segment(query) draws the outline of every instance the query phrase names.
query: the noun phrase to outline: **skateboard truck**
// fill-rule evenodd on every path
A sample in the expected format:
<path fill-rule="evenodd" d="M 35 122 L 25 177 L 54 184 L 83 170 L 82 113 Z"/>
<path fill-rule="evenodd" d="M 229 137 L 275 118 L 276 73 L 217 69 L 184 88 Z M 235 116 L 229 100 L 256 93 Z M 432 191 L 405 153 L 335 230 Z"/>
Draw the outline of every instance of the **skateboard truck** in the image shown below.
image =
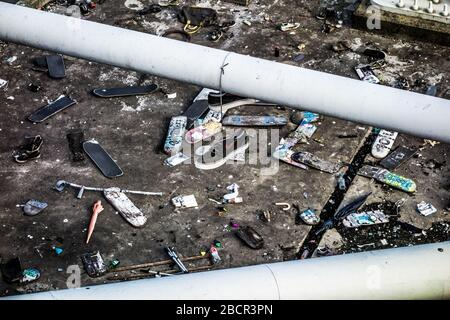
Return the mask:
<path fill-rule="evenodd" d="M 69 186 L 79 190 L 77 196 L 78 199 L 81 199 L 83 195 L 84 191 L 95 191 L 102 192 L 108 188 L 103 188 L 89 187 L 72 183 L 68 182 L 64 180 L 58 180 L 54 188 L 56 191 L 61 192 L 66 188 L 64 187 Z M 122 189 L 120 189 L 120 192 L 126 193 L 137 194 L 153 196 L 161 196 L 164 194 L 161 192 L 153 192 L 137 191 Z"/>

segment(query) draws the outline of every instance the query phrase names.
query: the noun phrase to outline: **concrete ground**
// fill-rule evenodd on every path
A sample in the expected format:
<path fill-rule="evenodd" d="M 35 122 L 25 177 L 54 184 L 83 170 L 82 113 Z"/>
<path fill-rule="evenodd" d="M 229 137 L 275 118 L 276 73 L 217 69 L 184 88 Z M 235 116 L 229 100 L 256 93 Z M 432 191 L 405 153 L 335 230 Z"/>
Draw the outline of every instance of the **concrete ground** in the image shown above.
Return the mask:
<path fill-rule="evenodd" d="M 295 210 L 282 211 L 274 202 L 299 203 L 301 209 L 314 208 L 320 213 L 336 188 L 336 177 L 313 169 L 303 170 L 281 162 L 275 175 L 267 175 L 266 166 L 258 164 L 225 165 L 219 169 L 208 171 L 197 170 L 193 164 L 183 164 L 172 168 L 162 165 L 167 156 L 161 151 L 170 118 L 186 109 L 201 88 L 194 86 L 65 56 L 67 77 L 61 80 L 50 79 L 46 74 L 32 70 L 30 59 L 47 52 L 17 45 L 0 43 L 0 78 L 10 81 L 8 88 L 0 92 L 1 109 L 0 126 L 0 228 L 2 236 L 0 243 L 0 256 L 3 262 L 18 255 L 24 267 L 36 266 L 43 274 L 38 281 L 25 286 L 13 286 L 0 281 L 0 295 L 67 288 L 67 268 L 72 265 L 81 265 L 80 254 L 99 250 L 106 261 L 118 258 L 123 266 L 168 259 L 163 246 L 175 246 L 182 256 L 196 256 L 216 239 L 223 243 L 219 253 L 223 262 L 211 268 L 226 268 L 294 259 L 310 230 L 309 226 L 295 224 Z M 253 3 L 247 8 L 223 2 L 211 1 L 198 4 L 216 9 L 223 20 L 235 19 L 236 23 L 218 42 L 210 42 L 207 37 L 212 28 L 205 28 L 192 37 L 192 42 L 357 79 L 353 68 L 360 63 L 368 63 L 368 58 L 359 52 L 367 47 L 376 47 L 387 52 L 386 65 L 375 72 L 385 85 L 394 86 L 401 76 L 409 80 L 410 90 L 424 93 L 428 85 L 437 85 L 437 95 L 449 99 L 450 48 L 398 36 L 388 37 L 346 27 L 322 33 L 323 21 L 315 18 L 317 2 L 298 0 L 262 0 Z M 357 176 L 344 198 L 344 202 L 363 192 L 373 191 L 368 203 L 406 199 L 399 220 L 428 231 L 432 223 L 449 224 L 450 186 L 448 159 L 449 146 L 443 143 L 432 146 L 417 138 L 400 134 L 395 145 L 423 147 L 416 156 L 395 171 L 416 181 L 418 191 L 413 196 L 384 187 L 370 179 Z M 372 129 L 365 125 L 323 116 L 309 144 L 297 145 L 297 149 L 311 152 L 325 159 L 350 163 Z M 123 1 L 107 1 L 98 6 L 87 19 L 157 35 L 170 28 L 183 28 L 176 18 L 176 9 L 166 9 L 159 13 L 140 16 L 131 8 L 138 9 L 141 3 L 127 8 Z M 99 193 L 87 192 L 80 201 L 72 188 L 59 193 L 52 189 L 58 178 L 86 185 L 104 187 L 115 186 L 128 189 L 165 192 L 163 197 L 129 196 L 149 219 L 143 229 L 134 229 L 113 209 Z M 98 140 L 123 169 L 124 175 L 114 180 L 106 179 L 90 160 L 74 164 L 65 135 L 73 128 L 83 128 L 86 137 Z M 156 83 L 167 93 L 177 92 L 176 99 L 169 99 L 161 92 L 139 97 L 104 99 L 94 97 L 91 92 L 93 88 L 145 84 Z M 79 103 L 39 124 L 33 124 L 25 119 L 32 112 L 65 92 Z M 24 164 L 16 164 L 11 155 L 25 137 L 38 134 L 44 137 L 41 159 Z M 265 239 L 265 247 L 259 250 L 248 249 L 227 227 L 231 219 L 254 227 Z M 338 245 L 340 252 L 358 251 L 362 245 L 375 241 L 361 228 L 355 231 L 341 230 L 343 245 Z M 227 212 L 220 216 L 218 205 L 208 199 L 220 200 L 230 183 L 239 183 L 243 203 L 226 205 Z M 48 202 L 49 207 L 37 217 L 26 217 L 16 205 L 33 198 Z M 86 246 L 85 239 L 93 203 L 100 198 L 106 210 L 100 214 L 92 240 Z M 286 108 L 248 107 L 232 110 L 236 114 L 279 114 L 290 116 L 293 111 Z M 170 200 L 174 195 L 196 195 L 199 208 L 175 210 Z M 385 247 L 448 239 L 448 230 L 440 228 L 438 234 L 428 239 L 410 238 L 395 242 L 390 237 Z M 415 205 L 422 200 L 431 202 L 439 211 L 425 218 L 416 212 Z M 301 26 L 292 33 L 279 31 L 276 25 L 288 21 L 299 22 Z M 110 282 L 105 278 L 91 278 L 83 271 L 81 277 L 81 286 Z M 351 49 L 341 52 L 331 51 L 331 46 L 341 39 L 350 41 Z M 269 210 L 273 213 L 270 223 L 259 219 L 259 210 Z M 30 83 L 42 85 L 43 89 L 36 93 L 27 89 Z M 296 127 L 292 123 L 281 130 L 280 137 Z M 357 138 L 339 139 L 337 135 L 356 133 Z M 65 249 L 59 257 L 51 250 L 56 245 Z M 11 55 L 19 58 L 11 65 L 4 62 Z M 390 224 L 383 229 L 385 233 L 397 227 Z M 50 6 L 47 10 L 62 11 L 61 7 Z M 293 61 L 300 54 L 305 55 L 303 60 Z M 279 57 L 273 56 L 277 46 L 280 53 Z M 375 162 L 367 155 L 366 162 Z"/>

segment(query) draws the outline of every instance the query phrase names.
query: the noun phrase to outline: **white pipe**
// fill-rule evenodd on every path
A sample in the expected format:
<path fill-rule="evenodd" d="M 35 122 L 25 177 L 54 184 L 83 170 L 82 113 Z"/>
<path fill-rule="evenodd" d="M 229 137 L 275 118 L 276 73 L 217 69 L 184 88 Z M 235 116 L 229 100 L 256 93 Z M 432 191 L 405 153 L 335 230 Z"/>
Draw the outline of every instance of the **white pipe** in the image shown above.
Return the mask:
<path fill-rule="evenodd" d="M 146 279 L 99 285 L 75 289 L 70 289 L 14 296 L 4 299 L 182 299 L 213 299 L 217 300 L 264 299 L 433 299 L 450 299 L 450 241 L 446 242 L 350 254 L 236 268 L 151 279 Z"/>
<path fill-rule="evenodd" d="M 301 109 L 317 112 L 336 117 L 435 140 L 450 143 L 450 101 L 438 98 L 356 80 L 229 52 L 92 22 L 0 2 L 0 39 L 103 63 L 216 89 L 222 88 L 226 92 Z M 221 78 L 221 68 L 225 64 L 224 72 Z"/>

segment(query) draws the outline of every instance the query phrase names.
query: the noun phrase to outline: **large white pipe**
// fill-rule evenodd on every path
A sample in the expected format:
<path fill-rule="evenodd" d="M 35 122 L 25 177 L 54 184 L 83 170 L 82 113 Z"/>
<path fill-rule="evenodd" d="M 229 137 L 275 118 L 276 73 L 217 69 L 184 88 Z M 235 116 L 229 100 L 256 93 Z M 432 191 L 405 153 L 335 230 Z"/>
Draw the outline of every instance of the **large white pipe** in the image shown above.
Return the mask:
<path fill-rule="evenodd" d="M 79 19 L 0 2 L 0 39 L 90 60 L 216 89 L 220 87 L 226 92 L 297 108 L 321 113 L 340 118 L 394 130 L 425 138 L 450 143 L 450 101 L 443 99 L 369 83 L 225 51 L 192 44 Z M 221 67 L 226 64 L 224 71 L 221 77 Z"/>
<path fill-rule="evenodd" d="M 350 254 L 236 268 L 151 279 L 147 279 L 99 285 L 82 288 L 13 296 L 5 299 L 184 299 L 214 299 L 218 300 L 247 299 L 420 299 L 450 299 L 450 242 L 439 243 Z"/>

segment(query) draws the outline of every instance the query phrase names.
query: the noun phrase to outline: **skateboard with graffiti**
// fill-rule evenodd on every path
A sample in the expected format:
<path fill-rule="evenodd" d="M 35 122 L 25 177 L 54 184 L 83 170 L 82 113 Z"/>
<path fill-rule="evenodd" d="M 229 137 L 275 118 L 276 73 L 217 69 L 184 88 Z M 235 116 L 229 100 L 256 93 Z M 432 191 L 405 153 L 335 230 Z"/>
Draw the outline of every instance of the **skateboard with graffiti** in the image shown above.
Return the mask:
<path fill-rule="evenodd" d="M 359 212 L 352 213 L 345 217 L 342 222 L 345 227 L 352 228 L 368 225 L 380 224 L 389 222 L 389 218 L 382 211 L 378 210 L 373 210 L 375 211 Z"/>
<path fill-rule="evenodd" d="M 129 96 L 143 95 L 153 93 L 158 89 L 158 85 L 154 84 L 143 86 L 130 86 L 126 87 L 108 88 L 98 88 L 93 90 L 93 94 L 99 97 L 104 98 L 118 97 Z"/>
<path fill-rule="evenodd" d="M 128 197 L 122 192 L 120 188 L 108 188 L 103 191 L 104 196 L 108 201 L 119 213 L 124 219 L 134 227 L 138 228 L 143 226 L 146 223 L 147 219 L 140 209 L 138 209 Z"/>
<path fill-rule="evenodd" d="M 286 125 L 288 121 L 285 117 L 279 116 L 256 116 L 236 115 L 228 116 L 223 119 L 221 124 L 228 126 L 265 126 L 263 127 L 272 126 L 282 126 Z"/>
<path fill-rule="evenodd" d="M 211 121 L 209 122 L 204 124 L 200 126 L 194 128 L 190 130 L 186 133 L 185 138 L 186 142 L 193 144 L 209 138 L 221 131 L 223 125 L 219 122 Z"/>
<path fill-rule="evenodd" d="M 109 178 L 113 178 L 118 177 L 123 175 L 123 171 L 111 157 L 108 153 L 94 138 L 83 143 L 83 149 L 89 157 L 99 169 L 103 175 Z"/>
<path fill-rule="evenodd" d="M 389 131 L 385 130 L 380 130 L 380 131 L 372 146 L 372 151 L 371 149 L 372 156 L 376 158 L 381 159 L 385 158 L 389 153 L 393 145 L 398 134 L 398 132 Z"/>
<path fill-rule="evenodd" d="M 187 116 L 177 116 L 172 118 L 170 122 L 168 131 L 164 146 L 164 152 L 169 155 L 173 155 L 181 150 L 183 142 L 183 139 L 185 135 L 187 122 Z"/>
<path fill-rule="evenodd" d="M 399 189 L 403 191 L 411 193 L 416 191 L 416 185 L 414 181 L 408 178 L 393 173 L 386 169 L 372 166 L 368 165 L 364 165 L 358 172 L 358 176 L 359 175 L 367 177 L 372 178 L 392 187 Z"/>
<path fill-rule="evenodd" d="M 318 170 L 323 171 L 329 173 L 336 173 L 343 166 L 338 163 L 334 163 L 320 158 L 308 152 L 300 151 L 295 153 L 291 156 L 293 161 L 302 163 L 307 165 Z"/>

